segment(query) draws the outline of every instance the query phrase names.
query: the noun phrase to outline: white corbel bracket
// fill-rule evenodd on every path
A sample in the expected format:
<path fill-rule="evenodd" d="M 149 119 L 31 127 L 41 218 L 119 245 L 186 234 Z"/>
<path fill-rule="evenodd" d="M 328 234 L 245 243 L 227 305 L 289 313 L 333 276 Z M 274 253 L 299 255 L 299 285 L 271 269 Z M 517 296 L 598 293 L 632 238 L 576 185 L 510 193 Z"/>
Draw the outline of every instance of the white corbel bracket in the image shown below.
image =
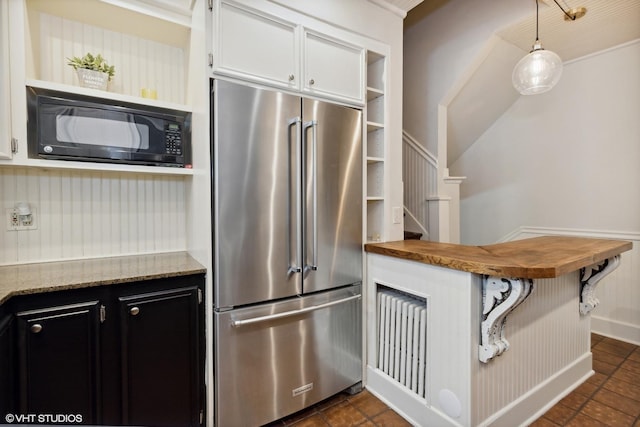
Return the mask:
<path fill-rule="evenodd" d="M 581 314 L 585 315 L 589 313 L 599 304 L 599 300 L 595 295 L 595 290 L 599 281 L 618 267 L 620 263 L 620 254 L 605 260 L 602 263 L 586 268 L 580 268 L 580 284 L 581 288 L 579 309 Z M 587 268 L 590 272 L 591 273 L 587 273 Z"/>
<path fill-rule="evenodd" d="M 479 348 L 479 360 L 485 363 L 509 349 L 509 343 L 503 334 L 507 316 L 529 296 L 533 289 L 533 279 L 504 278 L 489 276 L 484 276 L 482 286 L 482 305 L 483 309 L 481 327 L 481 342 Z"/>

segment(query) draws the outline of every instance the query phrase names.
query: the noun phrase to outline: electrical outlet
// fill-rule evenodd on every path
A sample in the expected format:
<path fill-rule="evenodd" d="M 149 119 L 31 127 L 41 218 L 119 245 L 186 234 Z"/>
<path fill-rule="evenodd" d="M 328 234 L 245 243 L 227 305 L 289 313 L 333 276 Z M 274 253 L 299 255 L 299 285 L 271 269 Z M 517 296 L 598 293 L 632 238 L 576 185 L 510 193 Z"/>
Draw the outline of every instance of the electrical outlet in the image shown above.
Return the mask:
<path fill-rule="evenodd" d="M 10 230 L 17 229 L 15 228 L 19 226 L 19 218 L 17 212 L 16 213 L 14 209 L 7 209 L 8 225 L 8 229 Z"/>
<path fill-rule="evenodd" d="M 30 230 L 37 229 L 37 225 L 36 218 L 37 211 L 35 208 L 31 208 L 31 215 L 19 215 L 16 209 L 12 208 L 8 208 L 6 211 L 6 217 L 7 231 L 15 231 Z"/>

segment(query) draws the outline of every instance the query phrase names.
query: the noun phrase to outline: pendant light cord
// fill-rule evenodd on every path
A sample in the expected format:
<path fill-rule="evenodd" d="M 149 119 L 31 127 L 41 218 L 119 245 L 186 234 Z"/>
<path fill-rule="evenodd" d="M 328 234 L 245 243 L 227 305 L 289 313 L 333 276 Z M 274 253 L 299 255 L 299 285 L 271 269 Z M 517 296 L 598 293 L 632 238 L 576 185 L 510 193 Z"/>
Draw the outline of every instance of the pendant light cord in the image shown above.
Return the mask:
<path fill-rule="evenodd" d="M 538 28 L 539 26 L 539 5 L 538 0 L 536 0 L 536 43 L 539 42 Z"/>
<path fill-rule="evenodd" d="M 538 28 L 539 26 L 539 4 L 538 0 L 536 0 L 536 42 L 540 41 L 539 40 Z M 554 0 L 555 3 L 563 12 L 570 20 L 575 21 L 576 19 L 575 13 L 573 16 L 568 13 L 558 2 L 557 0 Z"/>
<path fill-rule="evenodd" d="M 559 1 L 555 0 L 554 1 L 556 4 L 570 20 L 574 21 L 576 20 L 576 16 L 574 14 L 573 16 L 568 13 L 558 2 Z M 536 0 L 536 4 L 537 4 L 537 0 Z"/>

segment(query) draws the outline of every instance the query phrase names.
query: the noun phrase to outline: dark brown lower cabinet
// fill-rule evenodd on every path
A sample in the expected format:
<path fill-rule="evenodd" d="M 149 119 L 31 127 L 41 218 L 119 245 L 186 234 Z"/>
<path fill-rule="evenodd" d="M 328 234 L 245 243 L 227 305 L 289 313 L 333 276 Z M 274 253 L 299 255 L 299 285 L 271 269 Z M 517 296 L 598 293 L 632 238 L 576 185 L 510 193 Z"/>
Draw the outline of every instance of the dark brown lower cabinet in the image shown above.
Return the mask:
<path fill-rule="evenodd" d="M 188 287 L 179 289 L 155 292 L 119 298 L 121 326 L 122 388 L 123 424 L 140 425 L 167 426 L 189 425 L 194 426 L 200 425 L 199 414 L 200 403 L 198 390 L 201 379 L 198 361 L 199 338 L 198 319 L 198 287 Z"/>
<path fill-rule="evenodd" d="M 25 311 L 16 313 L 18 364 L 18 413 L 23 414 L 62 414 L 80 418 L 87 423 L 97 423 L 101 418 L 98 404 L 100 392 L 100 301 L 89 301 L 80 303 Z"/>
<path fill-rule="evenodd" d="M 15 388 L 14 349 L 14 329 L 13 325 L 14 317 L 11 315 L 7 315 L 0 313 L 0 414 L 1 420 L 15 409 Z"/>
<path fill-rule="evenodd" d="M 204 416 L 205 389 L 204 382 L 204 308 L 203 302 L 204 274 L 17 297 L 0 306 L 0 415 L 11 414 L 59 414 L 70 417 L 65 424 L 80 424 L 106 425 L 199 426 Z M 54 424 L 65 420 L 55 419 Z"/>

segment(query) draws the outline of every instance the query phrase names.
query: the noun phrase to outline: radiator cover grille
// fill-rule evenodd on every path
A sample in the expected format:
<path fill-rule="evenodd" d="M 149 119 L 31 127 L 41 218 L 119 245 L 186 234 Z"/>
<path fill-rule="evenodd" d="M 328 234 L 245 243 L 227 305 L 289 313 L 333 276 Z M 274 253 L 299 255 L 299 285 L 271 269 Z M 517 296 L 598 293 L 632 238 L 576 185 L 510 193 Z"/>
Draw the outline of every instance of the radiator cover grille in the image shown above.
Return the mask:
<path fill-rule="evenodd" d="M 426 399 L 427 372 L 426 368 L 427 340 L 427 307 L 425 299 L 398 291 L 380 287 L 377 294 L 378 328 L 378 355 L 377 368 L 420 397 Z"/>

